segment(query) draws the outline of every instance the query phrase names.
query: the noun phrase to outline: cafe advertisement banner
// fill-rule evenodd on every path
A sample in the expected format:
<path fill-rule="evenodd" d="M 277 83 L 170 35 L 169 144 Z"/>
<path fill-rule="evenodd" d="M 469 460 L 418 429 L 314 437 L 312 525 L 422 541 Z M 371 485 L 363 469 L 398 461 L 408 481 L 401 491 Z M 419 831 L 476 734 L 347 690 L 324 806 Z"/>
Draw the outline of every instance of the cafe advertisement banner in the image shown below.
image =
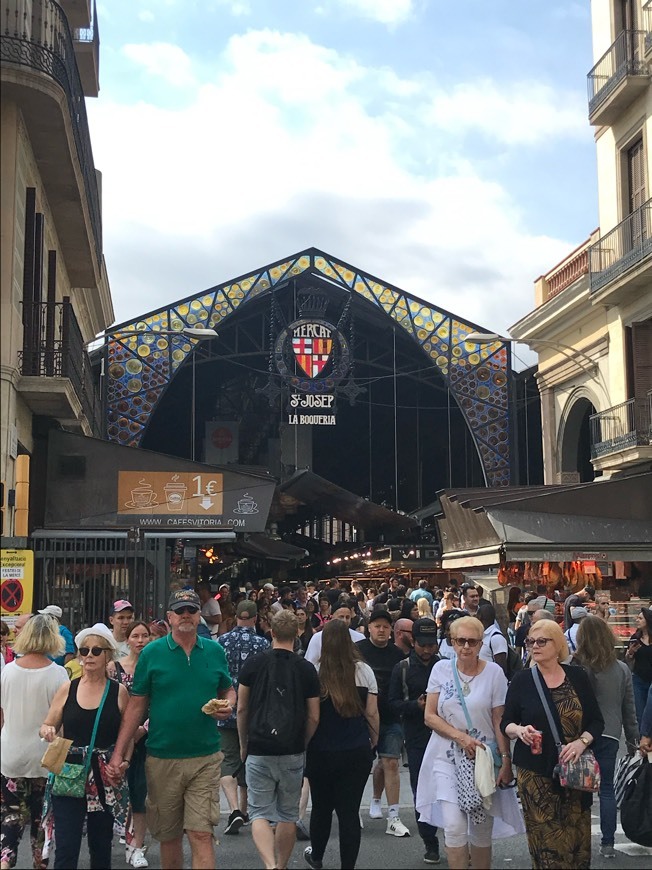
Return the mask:
<path fill-rule="evenodd" d="M 247 527 L 247 520 L 255 519 L 262 511 L 255 492 L 236 490 L 225 497 L 224 484 L 225 475 L 215 470 L 205 472 L 180 472 L 172 470 L 167 472 L 153 471 L 119 471 L 118 476 L 118 497 L 117 514 L 128 522 L 143 528 L 170 530 L 177 528 L 223 528 L 242 529 Z"/>
<path fill-rule="evenodd" d="M 139 449 L 117 445 L 75 434 L 55 431 L 49 437 L 49 456 L 46 495 L 45 528 L 140 528 L 146 531 L 167 533 L 186 530 L 222 530 L 240 532 L 261 532 L 265 530 L 276 483 L 272 476 L 238 471 L 235 466 L 217 467 Z"/>

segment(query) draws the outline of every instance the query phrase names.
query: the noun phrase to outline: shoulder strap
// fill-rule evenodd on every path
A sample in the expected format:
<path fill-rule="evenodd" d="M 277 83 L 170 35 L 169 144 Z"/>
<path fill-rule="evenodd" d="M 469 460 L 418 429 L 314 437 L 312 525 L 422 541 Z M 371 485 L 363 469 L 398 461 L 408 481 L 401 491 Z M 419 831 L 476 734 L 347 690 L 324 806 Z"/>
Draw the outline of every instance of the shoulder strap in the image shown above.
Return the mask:
<path fill-rule="evenodd" d="M 531 668 L 533 679 L 547 718 L 556 746 L 560 748 L 561 744 L 560 736 L 555 723 L 546 697 L 544 693 L 539 672 L 536 665 Z"/>
<path fill-rule="evenodd" d="M 472 724 L 460 685 L 460 681 L 457 669 L 457 665 L 455 659 L 452 662 L 452 669 L 458 697 L 464 713 L 468 730 L 472 731 Z"/>
<path fill-rule="evenodd" d="M 408 702 L 409 698 L 409 693 L 407 683 L 407 672 L 409 664 L 408 659 L 403 659 L 400 663 L 401 674 L 403 695 L 403 700 Z"/>
<path fill-rule="evenodd" d="M 97 711 L 90 743 L 85 761 L 85 767 L 88 769 L 90 765 L 92 753 L 94 748 L 95 741 L 101 715 L 106 698 L 108 694 L 111 681 L 107 679 L 106 682 L 104 692 Z"/>

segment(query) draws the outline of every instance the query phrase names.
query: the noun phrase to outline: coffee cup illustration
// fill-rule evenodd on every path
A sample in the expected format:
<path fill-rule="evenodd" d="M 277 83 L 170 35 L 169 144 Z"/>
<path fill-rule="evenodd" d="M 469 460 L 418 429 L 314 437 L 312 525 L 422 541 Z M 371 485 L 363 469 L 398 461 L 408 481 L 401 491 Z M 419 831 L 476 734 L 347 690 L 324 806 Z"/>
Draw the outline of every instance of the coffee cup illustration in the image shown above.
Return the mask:
<path fill-rule="evenodd" d="M 165 484 L 164 488 L 168 510 L 172 512 L 182 512 L 186 496 L 187 487 L 185 483 L 179 481 L 179 476 L 175 474 L 172 480 Z"/>
<path fill-rule="evenodd" d="M 245 514 L 251 514 L 258 513 L 258 506 L 254 499 L 247 493 L 245 493 L 242 498 L 238 500 L 237 507 L 234 511 L 234 513 Z"/>
<path fill-rule="evenodd" d="M 156 504 L 156 495 L 151 486 L 143 479 L 141 479 L 138 486 L 131 489 L 131 503 L 127 507 L 146 508 Z"/>

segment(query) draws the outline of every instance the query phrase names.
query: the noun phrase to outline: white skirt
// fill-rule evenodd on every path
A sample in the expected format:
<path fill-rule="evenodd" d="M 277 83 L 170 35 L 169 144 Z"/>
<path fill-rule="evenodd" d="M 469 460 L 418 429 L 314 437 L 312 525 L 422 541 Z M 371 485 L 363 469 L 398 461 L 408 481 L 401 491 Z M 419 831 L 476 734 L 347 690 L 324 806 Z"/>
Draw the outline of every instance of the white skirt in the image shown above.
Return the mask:
<path fill-rule="evenodd" d="M 444 829 L 444 818 L 441 807 L 442 801 L 458 804 L 455 765 L 439 753 L 444 743 L 439 736 L 433 733 L 426 749 L 420 770 L 416 796 L 416 809 L 419 814 L 420 820 L 438 828 Z M 492 798 L 491 807 L 485 812 L 494 819 L 492 838 L 497 839 L 509 837 L 526 832 L 523 817 L 517 800 L 516 789 L 497 789 Z"/>

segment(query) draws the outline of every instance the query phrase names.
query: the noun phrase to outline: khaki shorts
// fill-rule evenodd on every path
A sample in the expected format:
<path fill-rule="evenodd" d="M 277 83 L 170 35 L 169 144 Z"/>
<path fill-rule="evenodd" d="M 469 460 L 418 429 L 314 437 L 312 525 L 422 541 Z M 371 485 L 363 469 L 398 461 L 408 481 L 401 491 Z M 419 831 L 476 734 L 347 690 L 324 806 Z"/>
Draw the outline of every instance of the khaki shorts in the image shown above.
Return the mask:
<path fill-rule="evenodd" d="M 220 818 L 219 793 L 222 753 L 218 752 L 210 755 L 190 758 L 172 759 L 148 756 L 145 765 L 148 791 L 146 806 L 147 825 L 152 835 L 156 840 L 164 842 L 176 839 L 183 835 L 184 830 L 212 833 Z"/>
<path fill-rule="evenodd" d="M 225 728 L 219 728 L 221 750 L 224 756 L 221 768 L 221 775 L 231 777 L 238 771 L 236 779 L 238 785 L 244 787 L 246 786 L 244 766 L 241 761 L 239 737 L 237 729 Z"/>

